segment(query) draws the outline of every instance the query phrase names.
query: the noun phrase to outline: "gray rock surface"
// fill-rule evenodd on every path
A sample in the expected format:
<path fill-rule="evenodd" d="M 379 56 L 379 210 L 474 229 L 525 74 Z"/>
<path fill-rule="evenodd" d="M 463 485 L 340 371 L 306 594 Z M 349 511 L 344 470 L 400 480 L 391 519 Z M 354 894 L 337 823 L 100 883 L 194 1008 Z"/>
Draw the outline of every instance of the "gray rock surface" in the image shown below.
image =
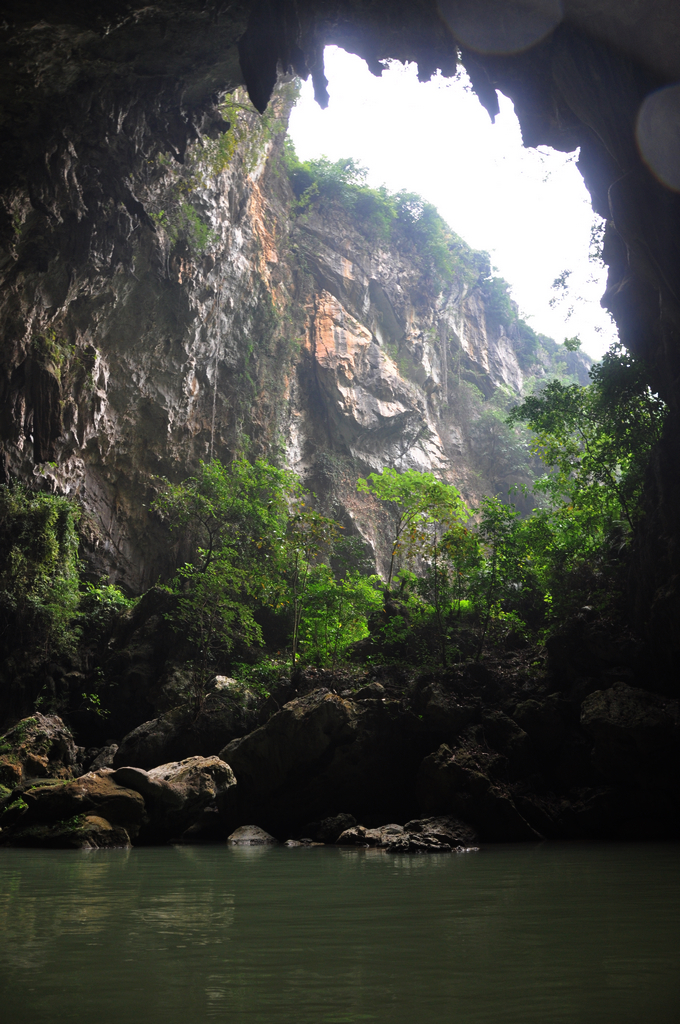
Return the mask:
<path fill-rule="evenodd" d="M 278 845 L 278 840 L 259 827 L 252 825 L 245 825 L 237 828 L 228 836 L 227 841 L 229 845 L 238 846 L 255 846 Z"/>
<path fill-rule="evenodd" d="M 594 741 L 593 760 L 609 781 L 622 782 L 667 770 L 677 782 L 680 769 L 680 702 L 618 682 L 608 689 L 596 691 L 584 700 L 581 707 L 581 726 Z"/>
<path fill-rule="evenodd" d="M 219 799 L 224 800 L 228 791 L 236 786 L 236 779 L 229 765 L 214 756 L 207 758 L 198 756 L 158 766 L 149 772 L 128 766 L 116 769 L 111 775 L 112 779 L 120 785 L 126 786 L 142 795 L 146 804 L 148 821 L 144 831 L 144 837 L 157 840 L 164 838 L 177 838 L 198 823 L 202 810 Z"/>
<path fill-rule="evenodd" d="M 131 765 L 149 770 L 160 764 L 196 755 L 205 756 L 215 755 L 234 737 L 250 732 L 258 723 L 259 701 L 252 695 L 241 699 L 240 691 L 235 698 L 232 687 L 226 687 L 224 691 L 215 689 L 198 715 L 185 704 L 140 725 L 124 736 L 114 758 L 114 767 Z"/>
<path fill-rule="evenodd" d="M 425 839 L 431 839 L 436 842 L 447 843 L 454 847 L 467 847 L 473 844 L 478 840 L 478 836 L 474 828 L 468 824 L 450 816 L 434 817 L 414 820 L 406 823 L 404 827 L 405 831 Z"/>
<path fill-rule="evenodd" d="M 117 783 L 107 768 L 80 776 L 74 780 L 50 779 L 31 784 L 14 792 L 12 801 L 5 808 L 0 821 L 3 842 L 24 846 L 24 838 L 29 845 L 63 845 L 68 835 L 81 829 L 82 821 L 88 817 L 102 818 L 113 828 L 123 828 L 128 838 L 122 845 L 129 845 L 129 839 L 137 836 L 144 820 L 145 804 L 140 793 Z M 94 832 L 103 830 L 115 845 L 123 842 L 122 833 L 110 834 L 104 826 L 92 825 Z"/>
<path fill-rule="evenodd" d="M 455 750 L 443 743 L 437 750 L 423 760 L 418 777 L 421 806 L 431 815 L 453 814 L 469 822 L 477 829 L 482 841 L 534 841 L 542 838 L 517 809 L 511 791 L 497 776 L 499 756 L 471 745 Z"/>
<path fill-rule="evenodd" d="M 36 462 L 47 485 L 62 493 L 77 493 L 89 516 L 87 553 L 90 563 L 139 593 L 174 566 L 174 549 L 163 526 L 147 511 L 154 477 L 163 472 L 177 478 L 192 471 L 209 450 L 226 460 L 242 431 L 264 453 L 283 442 L 290 467 L 323 486 L 329 500 L 384 561 L 387 549 L 376 525 L 376 503 L 355 493 L 357 474 L 395 464 L 439 473 L 475 498 L 480 490 L 463 405 L 451 400 L 457 380 L 473 381 L 489 394 L 500 383 L 518 392 L 525 376 L 518 359 L 518 341 L 497 325 L 473 276 L 462 274 L 436 295 L 418 258 L 387 244 L 369 244 L 358 222 L 337 210 L 313 210 L 298 220 L 292 217 L 293 196 L 279 162 L 281 144 L 253 113 L 247 124 L 247 138 L 217 173 L 208 165 L 196 132 L 182 162 L 156 157 L 160 137 L 142 159 L 134 189 L 143 221 L 126 225 L 119 241 L 126 258 L 89 250 L 78 267 L 58 261 L 50 270 L 31 264 L 40 246 L 27 219 L 32 202 L 13 197 L 19 223 L 13 244 L 28 246 L 22 289 L 9 288 L 0 305 L 0 319 L 12 339 L 2 357 L 2 372 L 9 385 L 4 403 L 17 414 L 2 447 L 8 474 L 31 481 Z M 179 228 L 181 216 L 171 196 L 181 195 L 211 239 L 208 254 Z M 55 359 L 34 343 L 58 324 Z M 111 229 L 110 214 L 90 229 L 92 244 Z M 282 84 L 277 109 L 285 122 L 289 102 Z M 244 379 L 252 379 L 257 402 L 244 393 Z M 147 674 L 148 661 L 127 670 Z M 257 359 L 249 359 L 253 338 L 257 344 Z M 138 110 L 137 129 L 149 120 Z M 540 359 L 530 372 L 544 373 Z"/>
<path fill-rule="evenodd" d="M 427 738 L 417 717 L 396 700 L 376 700 L 354 701 L 321 689 L 289 702 L 264 725 L 241 739 L 234 740 L 221 751 L 220 757 L 231 765 L 238 779 L 238 795 L 242 816 L 249 812 L 274 832 L 290 829 L 295 835 L 304 824 L 331 816 L 337 807 L 350 808 L 354 816 L 391 810 L 412 816 L 417 807 L 415 800 L 415 776 L 418 765 L 427 749 Z"/>
<path fill-rule="evenodd" d="M 95 771 L 101 768 L 112 768 L 114 764 L 114 760 L 118 749 L 118 744 L 110 744 L 100 749 L 100 750 L 89 766 L 89 771 Z"/>
<path fill-rule="evenodd" d="M 414 853 L 425 852 L 446 852 L 469 849 L 477 837 L 474 829 L 463 822 L 446 816 L 409 821 L 405 826 L 390 824 L 376 828 L 367 828 L 360 825 L 347 829 L 337 838 L 337 844 L 363 847 L 384 849 L 390 852 Z"/>

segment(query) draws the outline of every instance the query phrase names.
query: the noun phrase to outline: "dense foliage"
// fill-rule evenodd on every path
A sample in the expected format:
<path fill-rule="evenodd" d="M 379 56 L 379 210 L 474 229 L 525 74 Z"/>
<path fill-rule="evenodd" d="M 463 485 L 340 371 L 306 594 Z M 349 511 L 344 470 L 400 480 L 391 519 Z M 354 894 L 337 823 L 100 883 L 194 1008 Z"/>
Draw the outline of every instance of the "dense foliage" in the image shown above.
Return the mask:
<path fill-rule="evenodd" d="M 32 492 L 18 484 L 0 487 L 0 633 L 4 648 L 21 646 L 23 652 L 48 655 L 68 648 L 74 644 L 73 620 L 78 601 L 78 540 L 76 530 L 79 513 L 78 507 L 65 498 L 40 492 Z"/>
<path fill-rule="evenodd" d="M 45 710 L 72 710 L 71 693 L 57 691 L 54 678 L 58 662 L 69 667 L 83 659 L 83 653 L 90 643 L 96 646 L 109 629 L 114 619 L 132 603 L 117 588 L 106 581 L 97 584 L 83 580 L 78 556 L 80 509 L 76 503 L 62 496 L 40 491 L 32 491 L 18 482 L 0 486 L 0 706 L 5 712 L 13 707 L 20 713 L 34 704 Z M 98 712 L 98 694 L 78 689 L 77 702 Z"/>
<path fill-rule="evenodd" d="M 482 657 L 496 645 L 538 643 L 584 604 L 614 614 L 624 584 L 627 549 L 644 514 L 643 485 L 650 454 L 661 433 L 666 409 L 646 383 L 645 369 L 618 345 L 592 371 L 588 387 L 553 379 L 508 412 L 508 396 L 499 391 L 473 419 L 480 433 L 479 444 L 501 478 L 535 478 L 516 506 L 502 493 L 488 495 L 470 509 L 456 488 L 426 473 L 388 468 L 358 480 L 356 489 L 385 510 L 387 560 L 380 578 L 358 537 L 345 537 L 340 523 L 318 511 L 297 476 L 262 459 L 235 458 L 228 466 L 212 459 L 181 484 L 162 479 L 153 508 L 178 540 L 179 565 L 161 590 L 166 596 L 165 620 L 176 639 L 173 657 L 187 668 L 191 683 L 186 694 L 197 713 L 203 708 L 212 675 L 232 672 L 246 684 L 266 688 L 270 676 L 303 662 L 336 668 L 342 662 L 400 661 L 422 665 Z M 0 488 L 0 673 L 5 690 L 31 675 L 39 707 L 68 710 L 67 698 L 54 691 L 54 662 L 89 667 L 90 681 L 106 675 L 108 644 L 133 604 L 114 585 L 82 581 L 77 554 L 79 507 L 68 499 L 16 485 Z M 99 711 L 97 686 L 88 682 L 88 691 L 76 695 L 91 710 Z M 517 429 L 526 433 L 514 444 Z"/>

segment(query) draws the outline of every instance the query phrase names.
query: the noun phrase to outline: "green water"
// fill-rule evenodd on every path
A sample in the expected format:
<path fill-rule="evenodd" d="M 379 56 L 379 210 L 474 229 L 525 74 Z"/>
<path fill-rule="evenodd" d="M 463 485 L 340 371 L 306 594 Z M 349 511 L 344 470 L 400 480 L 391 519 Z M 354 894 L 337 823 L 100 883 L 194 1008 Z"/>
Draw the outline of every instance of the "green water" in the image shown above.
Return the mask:
<path fill-rule="evenodd" d="M 676 1024 L 680 1018 L 680 848 L 676 845 L 545 845 L 488 847 L 475 854 L 412 856 L 334 849 L 158 848 L 84 853 L 0 850 L 0 1019 L 6 1024 L 204 1024 L 354 1024 L 358 1022 L 488 1024 Z"/>

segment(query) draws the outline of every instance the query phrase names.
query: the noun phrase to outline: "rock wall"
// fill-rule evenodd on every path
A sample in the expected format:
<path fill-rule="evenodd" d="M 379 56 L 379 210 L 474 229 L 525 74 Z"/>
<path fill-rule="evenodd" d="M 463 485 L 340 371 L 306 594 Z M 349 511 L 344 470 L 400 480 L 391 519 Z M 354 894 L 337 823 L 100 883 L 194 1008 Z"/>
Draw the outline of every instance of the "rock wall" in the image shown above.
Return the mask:
<path fill-rule="evenodd" d="M 284 333 L 276 330 L 276 304 L 286 306 L 284 274 L 278 266 L 271 228 L 285 227 L 275 187 L 264 196 L 267 160 L 243 173 L 244 152 L 237 152 L 227 171 L 201 187 L 190 177 L 193 205 L 205 209 L 214 229 L 215 253 L 204 257 L 161 227 L 163 217 L 131 229 L 125 261 L 97 267 L 97 250 L 78 268 L 66 268 L 58 255 L 43 269 L 22 270 L 21 252 L 17 253 L 4 296 L 5 337 L 13 343 L 4 347 L 3 404 L 5 415 L 3 446 L 5 478 L 20 477 L 80 498 L 87 513 L 85 527 L 93 568 L 112 573 L 134 590 L 144 588 L 163 571 L 163 552 L 168 540 L 145 509 L 153 495 L 155 474 L 184 475 L 212 453 L 225 455 L 225 438 L 237 435 L 244 420 L 273 437 L 286 361 L 280 353 Z M 247 362 L 255 345 L 258 387 L 277 376 L 276 384 L 263 394 L 252 394 Z M 148 186 L 149 200 L 162 199 L 167 173 Z M 264 372 L 267 362 L 277 364 L 277 374 Z M 171 182 L 190 187 L 172 171 Z"/>
<path fill-rule="evenodd" d="M 287 463 L 299 473 L 329 511 L 366 539 L 380 561 L 382 540 L 378 510 L 356 492 L 356 477 L 387 465 L 431 471 L 455 484 L 473 501 L 488 485 L 477 471 L 460 381 L 468 380 L 488 395 L 500 384 L 519 394 L 524 378 L 513 340 L 501 325 L 490 320 L 481 288 L 460 275 L 442 293 L 428 283 L 417 254 L 366 237 L 350 213 L 318 206 L 303 214 L 297 209 L 282 160 L 282 141 L 293 85 L 284 80 L 265 119 L 244 112 L 246 93 L 237 91 L 230 101 L 240 120 L 221 139 L 234 149 L 218 164 L 209 142 L 188 147 L 183 167 L 173 168 L 165 156 L 150 159 L 136 190 L 150 221 L 131 231 L 126 261 L 95 273 L 95 258 L 69 274 L 56 256 L 43 271 L 21 271 L 20 245 L 4 304 L 5 322 L 17 325 L 13 348 L 5 354 L 3 451 L 5 479 L 17 477 L 78 497 L 86 510 L 85 529 L 92 572 L 105 572 L 136 592 L 149 586 L 179 555 L 148 508 L 161 475 L 180 480 L 213 454 L 225 460 L 243 448 Z M 575 363 L 585 379 L 587 361 L 579 356 Z"/>

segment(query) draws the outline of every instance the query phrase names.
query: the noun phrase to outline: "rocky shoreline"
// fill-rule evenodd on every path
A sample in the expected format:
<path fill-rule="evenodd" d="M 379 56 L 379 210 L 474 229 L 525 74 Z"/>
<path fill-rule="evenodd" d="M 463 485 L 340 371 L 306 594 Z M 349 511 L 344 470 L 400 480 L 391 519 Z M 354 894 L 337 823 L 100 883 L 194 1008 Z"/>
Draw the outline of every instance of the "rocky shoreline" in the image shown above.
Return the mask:
<path fill-rule="evenodd" d="M 94 750 L 80 747 L 61 718 L 38 713 L 17 723 L 0 738 L 0 845 L 57 848 L 94 848 L 179 842 L 244 842 L 244 828 L 290 846 L 338 844 L 408 852 L 467 849 L 480 842 L 533 842 L 545 839 L 668 839 L 680 836 L 678 805 L 680 702 L 621 681 L 552 690 L 545 678 L 534 682 L 483 663 L 468 663 L 452 670 L 406 678 L 396 667 L 373 670 L 351 688 L 342 677 L 308 671 L 263 704 L 245 734 L 233 736 L 234 721 L 216 716 L 210 728 L 172 732 L 172 712 L 140 725 L 119 741 Z M 197 744 L 199 751 L 182 749 L 182 742 Z"/>

